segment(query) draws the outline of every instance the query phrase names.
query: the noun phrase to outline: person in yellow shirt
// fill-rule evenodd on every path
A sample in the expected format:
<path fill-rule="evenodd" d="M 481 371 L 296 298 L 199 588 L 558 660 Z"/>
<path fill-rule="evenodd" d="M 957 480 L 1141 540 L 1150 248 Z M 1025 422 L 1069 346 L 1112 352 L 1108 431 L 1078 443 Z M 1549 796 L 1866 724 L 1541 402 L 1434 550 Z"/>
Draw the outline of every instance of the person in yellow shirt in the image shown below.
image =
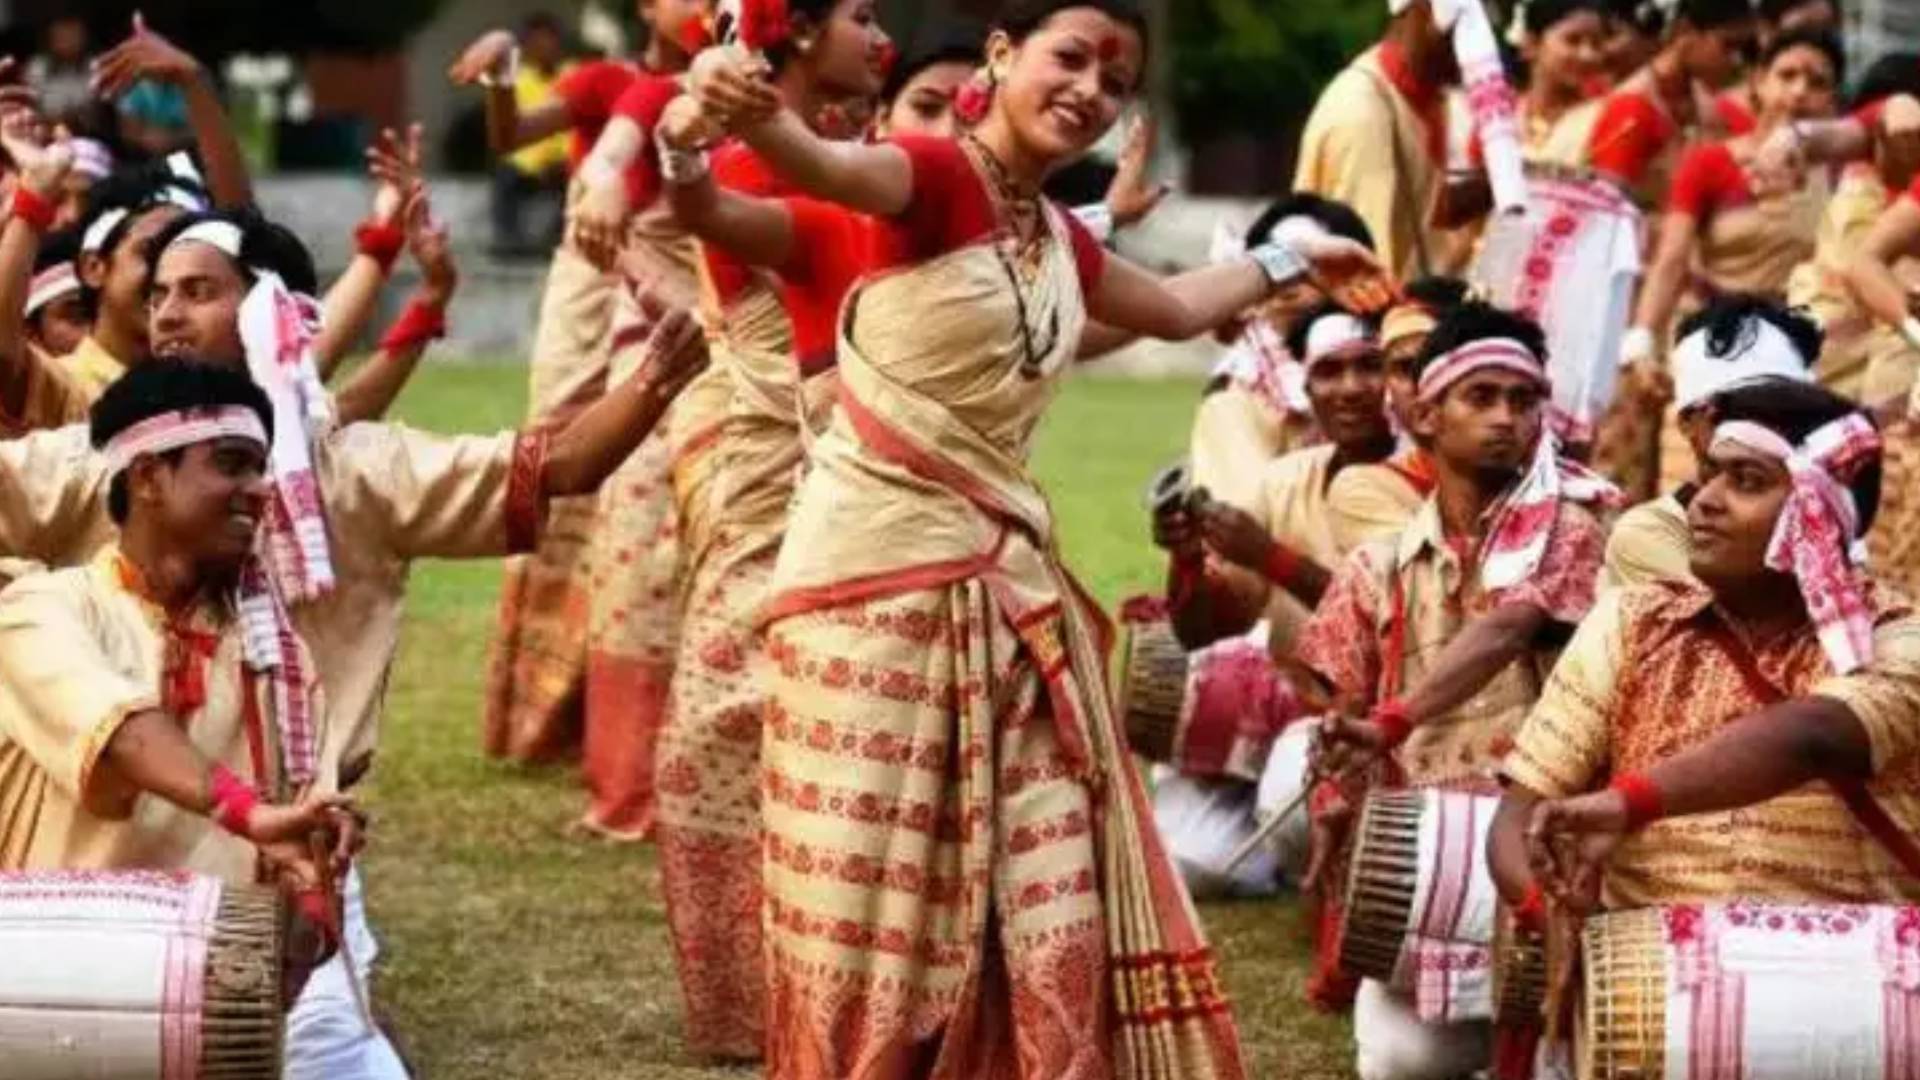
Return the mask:
<path fill-rule="evenodd" d="M 528 143 L 503 158 L 494 170 L 491 207 L 495 253 L 508 256 L 529 256 L 551 250 L 559 241 L 569 166 L 569 136 L 564 130 Z M 524 21 L 520 37 L 521 62 L 513 83 L 514 104 L 521 115 L 531 115 L 556 97 L 555 85 L 572 66 L 566 59 L 564 30 L 558 18 L 547 12 L 535 12 Z M 537 233 L 529 237 L 528 210 L 538 208 L 542 213 Z"/>

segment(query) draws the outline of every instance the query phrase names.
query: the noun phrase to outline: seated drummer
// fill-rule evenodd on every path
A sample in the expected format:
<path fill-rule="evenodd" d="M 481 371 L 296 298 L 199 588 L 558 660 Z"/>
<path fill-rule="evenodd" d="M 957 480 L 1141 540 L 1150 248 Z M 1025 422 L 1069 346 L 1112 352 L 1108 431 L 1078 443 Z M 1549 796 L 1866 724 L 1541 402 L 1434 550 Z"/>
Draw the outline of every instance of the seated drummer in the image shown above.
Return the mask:
<path fill-rule="evenodd" d="M 269 880 L 308 898 L 345 867 L 358 843 L 360 827 L 347 799 L 338 794 L 312 666 L 276 598 L 265 591 L 253 560 L 255 534 L 266 505 L 265 469 L 273 417 L 267 398 L 242 371 L 179 362 L 156 362 L 132 368 L 91 407 L 91 438 L 113 474 L 105 498 L 120 535 L 87 565 L 24 577 L 0 595 L 0 836 L 0 870 L 190 870 L 242 885 Z M 316 857 L 313 838 L 325 837 L 328 850 Z"/>
<path fill-rule="evenodd" d="M 1296 357 L 1285 344 L 1296 322 L 1328 301 L 1321 288 L 1303 278 L 1283 286 L 1246 313 L 1239 338 L 1221 360 L 1206 387 L 1194 419 L 1189 455 L 1194 483 L 1207 489 L 1214 497 L 1251 512 L 1257 512 L 1260 478 L 1268 462 L 1312 441 L 1315 433 L 1311 404 Z M 1250 249 L 1292 230 L 1314 227 L 1372 248 L 1375 241 L 1361 217 L 1345 204 L 1304 192 L 1277 199 L 1246 232 L 1245 246 Z"/>
<path fill-rule="evenodd" d="M 1604 481 L 1558 458 L 1543 426 L 1548 393 L 1545 335 L 1533 321 L 1471 300 L 1443 314 L 1420 359 L 1412 429 L 1432 450 L 1436 488 L 1398 537 L 1358 547 L 1339 572 L 1300 640 L 1298 654 L 1328 685 L 1341 709 L 1326 724 L 1332 738 L 1386 755 L 1376 778 L 1387 783 L 1493 792 L 1493 771 L 1538 695 L 1545 659 L 1592 606 L 1605 534 L 1598 514 L 1614 495 Z M 1321 789 L 1314 802 L 1317 882 L 1337 890 L 1345 826 L 1365 792 L 1352 783 Z M 1351 985 L 1337 972 L 1337 897 L 1322 895 L 1327 904 L 1318 970 L 1309 994 L 1322 1006 L 1339 1005 Z M 1369 992 L 1376 1010 L 1405 1010 L 1377 986 Z"/>
<path fill-rule="evenodd" d="M 1259 479 L 1258 515 L 1214 498 L 1196 513 L 1173 505 L 1156 512 L 1155 541 L 1172 553 L 1171 619 L 1182 644 L 1193 650 L 1248 633 L 1264 621 L 1267 654 L 1283 666 L 1291 662 L 1292 641 L 1325 588 L 1342 554 L 1333 541 L 1325 499 L 1331 480 L 1351 466 L 1382 460 L 1395 446 L 1386 415 L 1383 361 L 1372 323 L 1328 303 L 1294 324 L 1288 349 L 1302 358 L 1315 424 L 1330 441 L 1270 460 Z M 1273 860 L 1265 855 L 1248 859 L 1229 881 L 1219 879 L 1220 865 L 1254 829 L 1255 785 L 1228 778 L 1170 775 L 1155 784 L 1156 816 L 1192 891 L 1202 895 L 1264 893 L 1275 888 Z M 1289 716 L 1299 716 L 1296 693 L 1284 674 L 1273 670 L 1274 700 L 1287 702 Z M 1243 677 L 1244 667 L 1222 677 Z"/>
<path fill-rule="evenodd" d="M 1347 468 L 1334 478 L 1326 498 L 1336 544 L 1345 553 L 1364 543 L 1398 535 L 1436 485 L 1431 453 L 1413 432 L 1411 413 L 1417 399 L 1417 370 L 1419 358 L 1442 313 L 1468 298 L 1468 284 L 1456 278 L 1424 277 L 1405 285 L 1403 300 L 1387 312 L 1382 321 L 1380 339 L 1386 363 L 1389 406 L 1402 442 L 1393 455 L 1384 461 Z"/>
<path fill-rule="evenodd" d="M 1715 427 L 1714 397 L 1724 390 L 1769 377 L 1811 383 L 1813 361 L 1820 356 L 1823 338 L 1821 328 L 1798 311 L 1762 297 L 1728 293 L 1683 322 L 1672 358 L 1679 423 L 1698 462 L 1705 462 Z M 1606 547 L 1604 588 L 1610 589 L 1649 584 L 1657 580 L 1688 577 L 1690 552 L 1687 506 L 1700 487 L 1698 480 L 1626 511 L 1617 522 Z"/>
<path fill-rule="evenodd" d="M 1496 879 L 1509 902 L 1524 899 L 1539 879 L 1559 901 L 1579 911 L 1740 899 L 1858 903 L 1920 901 L 1920 872 L 1891 851 L 1920 821 L 1920 620 L 1907 602 L 1878 590 L 1850 556 L 1874 520 L 1880 497 L 1880 444 L 1867 414 L 1827 390 L 1800 382 L 1774 380 L 1722 392 L 1702 487 L 1689 506 L 1692 576 L 1608 593 L 1580 628 L 1503 767 L 1509 784 L 1488 847 Z M 1869 794 L 1852 806 L 1814 778 L 1836 780 Z M 1586 836 L 1575 858 L 1561 859 L 1564 838 Z M 1858 812 L 1876 807 L 1891 819 L 1870 827 Z M 1529 860 L 1528 823 L 1541 842 Z"/>

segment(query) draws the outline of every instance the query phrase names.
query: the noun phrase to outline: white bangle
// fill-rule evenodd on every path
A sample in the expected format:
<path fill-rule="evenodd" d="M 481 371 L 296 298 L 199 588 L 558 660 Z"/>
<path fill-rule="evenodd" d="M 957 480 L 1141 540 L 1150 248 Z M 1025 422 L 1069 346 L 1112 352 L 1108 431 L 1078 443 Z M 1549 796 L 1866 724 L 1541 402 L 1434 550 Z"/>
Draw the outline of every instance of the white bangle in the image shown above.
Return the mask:
<path fill-rule="evenodd" d="M 510 90 L 516 86 L 521 64 L 521 51 L 516 43 L 504 57 L 504 63 L 498 66 L 495 70 L 481 73 L 476 82 L 485 89 Z"/>
<path fill-rule="evenodd" d="M 1623 366 L 1642 361 L 1652 360 L 1656 353 L 1656 342 L 1652 331 L 1646 327 L 1634 326 L 1628 329 L 1623 337 L 1621 347 L 1621 361 Z"/>
<path fill-rule="evenodd" d="M 1276 287 L 1299 279 L 1307 275 L 1309 268 L 1307 261 L 1290 245 L 1276 240 L 1271 240 L 1251 249 L 1247 253 L 1260 268 L 1272 286 Z"/>
<path fill-rule="evenodd" d="M 1920 317 L 1909 316 L 1901 324 L 1899 331 L 1905 340 L 1915 348 L 1920 349 Z"/>
<path fill-rule="evenodd" d="M 1097 242 L 1104 244 L 1110 241 L 1116 231 L 1116 226 L 1111 209 L 1104 201 L 1074 208 L 1072 212 L 1080 221 Z"/>
<path fill-rule="evenodd" d="M 677 186 L 688 186 L 706 179 L 710 171 L 708 153 L 704 150 L 688 150 L 674 146 L 656 134 L 655 141 L 662 178 L 668 183 Z"/>

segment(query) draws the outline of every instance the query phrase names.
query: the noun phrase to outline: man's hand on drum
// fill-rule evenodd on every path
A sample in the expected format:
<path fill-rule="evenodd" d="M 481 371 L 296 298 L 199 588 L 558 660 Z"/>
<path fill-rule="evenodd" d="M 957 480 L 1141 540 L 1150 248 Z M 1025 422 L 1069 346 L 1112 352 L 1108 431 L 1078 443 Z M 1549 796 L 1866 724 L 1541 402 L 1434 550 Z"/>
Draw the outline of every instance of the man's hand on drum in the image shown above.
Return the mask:
<path fill-rule="evenodd" d="M 1601 874 L 1607 861 L 1626 835 L 1629 821 L 1628 805 L 1618 792 L 1604 790 L 1567 799 L 1542 801 L 1533 808 L 1527 828 L 1528 863 L 1545 892 L 1560 905 L 1580 914 L 1597 906 Z"/>
<path fill-rule="evenodd" d="M 1152 518 L 1153 543 L 1178 559 L 1197 559 L 1203 557 L 1205 548 L 1203 528 L 1199 516 L 1191 511 L 1185 500 L 1174 500 L 1155 507 Z"/>
<path fill-rule="evenodd" d="M 1201 507 L 1196 517 L 1200 533 L 1207 547 L 1235 565 L 1258 572 L 1268 563 L 1275 542 L 1263 526 L 1249 514 L 1234 505 L 1213 499 Z"/>
<path fill-rule="evenodd" d="M 1338 710 L 1324 717 L 1314 736 L 1309 753 L 1309 765 L 1314 775 L 1338 782 L 1357 779 L 1356 775 L 1374 764 L 1386 750 L 1386 739 L 1377 726 L 1368 721 Z"/>
<path fill-rule="evenodd" d="M 285 880 L 297 885 L 296 892 L 319 887 L 325 877 L 343 872 L 364 843 L 364 821 L 349 795 L 310 795 L 291 805 L 262 803 L 254 807 L 248 818 L 247 836 Z M 323 867 L 316 861 L 314 836 L 323 836 L 331 865 Z"/>

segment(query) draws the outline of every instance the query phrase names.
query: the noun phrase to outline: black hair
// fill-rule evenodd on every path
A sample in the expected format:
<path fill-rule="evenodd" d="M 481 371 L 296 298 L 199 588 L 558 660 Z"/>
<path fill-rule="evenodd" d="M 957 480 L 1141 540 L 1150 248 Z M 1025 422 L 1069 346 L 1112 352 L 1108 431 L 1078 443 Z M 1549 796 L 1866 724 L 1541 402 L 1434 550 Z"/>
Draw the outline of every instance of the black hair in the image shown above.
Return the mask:
<path fill-rule="evenodd" d="M 1285 344 L 1291 356 L 1301 360 L 1305 359 L 1309 334 L 1313 326 L 1323 319 L 1338 315 L 1344 315 L 1358 319 L 1371 330 L 1377 331 L 1377 320 L 1371 317 L 1359 315 L 1333 301 L 1323 301 L 1290 324 L 1285 335 Z"/>
<path fill-rule="evenodd" d="M 1881 56 L 1868 67 L 1855 87 L 1846 110 L 1851 112 L 1898 94 L 1920 97 L 1920 53 L 1900 52 Z"/>
<path fill-rule="evenodd" d="M 785 7 L 789 19 L 795 16 L 804 16 L 816 26 L 824 26 L 840 0 L 786 0 Z M 783 71 L 790 62 L 799 56 L 799 51 L 794 41 L 789 37 L 764 50 L 765 57 L 775 74 Z M 726 27 L 721 27 L 720 32 L 723 38 L 728 31 Z"/>
<path fill-rule="evenodd" d="M 566 35 L 565 25 L 558 16 L 549 11 L 542 10 L 530 13 L 521 22 L 521 32 L 523 36 L 539 32 L 548 32 L 564 39 Z"/>
<path fill-rule="evenodd" d="M 1413 280 L 1401 289 L 1406 300 L 1422 305 L 1437 314 L 1465 302 L 1471 294 L 1471 286 L 1462 279 L 1447 276 L 1427 275 Z"/>
<path fill-rule="evenodd" d="M 1250 248 L 1268 242 L 1279 224 L 1289 218 L 1303 216 L 1313 220 L 1333 235 L 1352 240 L 1372 250 L 1375 246 L 1374 237 L 1363 219 L 1347 204 L 1308 192 L 1294 192 L 1278 199 L 1267 208 L 1247 230 L 1245 244 Z"/>
<path fill-rule="evenodd" d="M 1673 10 L 1674 22 L 1684 22 L 1696 30 L 1708 30 L 1752 20 L 1755 16 L 1752 0 L 1680 0 Z"/>
<path fill-rule="evenodd" d="M 92 447 L 102 450 L 115 436 L 139 423 L 167 413 L 227 407 L 244 407 L 256 413 L 270 438 L 275 420 L 270 400 L 243 369 L 188 360 L 158 360 L 133 366 L 107 388 L 90 409 L 89 430 Z M 115 525 L 124 524 L 129 510 L 125 474 L 114 478 L 108 493 L 108 512 Z M 179 460 L 180 450 L 162 456 L 171 463 Z"/>
<path fill-rule="evenodd" d="M 920 35 L 913 49 L 905 54 L 889 73 L 881 92 L 881 102 L 892 103 L 912 79 L 929 68 L 942 63 L 965 63 L 975 67 L 982 62 L 986 35 L 983 28 L 975 22 L 955 18 L 942 20 L 933 32 Z"/>
<path fill-rule="evenodd" d="M 238 226 L 243 234 L 238 263 L 243 278 L 251 285 L 257 271 L 268 270 L 278 275 L 291 292 L 318 296 L 318 276 L 313 259 L 303 242 L 289 230 L 267 219 L 255 209 L 187 214 L 171 223 L 154 237 L 147 254 L 150 264 L 157 268 L 159 257 L 173 241 L 189 228 L 210 221 L 224 221 Z"/>
<path fill-rule="evenodd" d="M 1762 69 L 1769 67 L 1784 53 L 1795 48 L 1811 48 L 1824 54 L 1832 67 L 1835 86 L 1845 82 L 1845 55 L 1844 48 L 1838 37 L 1829 31 L 1809 29 L 1797 29 L 1779 33 L 1771 39 L 1762 53 L 1761 62 Z"/>
<path fill-rule="evenodd" d="M 34 263 L 34 273 L 39 273 L 63 263 L 71 262 L 78 256 L 81 238 L 78 228 L 68 228 L 48 234 L 40 244 Z"/>
<path fill-rule="evenodd" d="M 1527 34 L 1538 36 L 1546 33 L 1559 23 L 1578 14 L 1590 12 L 1607 19 L 1614 17 L 1615 7 L 1613 0 L 1529 0 L 1522 10 L 1522 26 Z"/>
<path fill-rule="evenodd" d="M 1005 33 L 1018 45 L 1059 13 L 1075 9 L 1090 9 L 1098 11 L 1135 31 L 1141 42 L 1143 59 L 1149 54 L 1151 39 L 1149 24 L 1144 8 L 1135 0 L 1014 0 L 1005 5 L 993 23 L 994 28 Z"/>
<path fill-rule="evenodd" d="M 208 202 L 207 190 L 195 180 L 174 174 L 165 158 L 120 166 L 91 188 L 77 229 L 82 236 L 103 215 L 116 210 L 126 211 L 123 217 L 108 230 L 92 253 L 109 262 L 121 244 L 145 215 L 153 210 L 178 205 L 170 196 L 177 194 Z M 80 287 L 82 306 L 89 319 L 98 316 L 99 291 L 82 279 Z"/>
<path fill-rule="evenodd" d="M 1766 379 L 1729 389 L 1713 397 L 1714 420 L 1718 425 L 1738 420 L 1759 424 L 1797 446 L 1816 430 L 1848 415 L 1862 412 L 1856 404 L 1818 385 L 1783 379 Z M 1867 463 L 1849 483 L 1859 514 L 1858 535 L 1863 537 L 1871 528 L 1877 516 L 1882 493 L 1883 471 L 1880 460 Z"/>
<path fill-rule="evenodd" d="M 1664 31 L 1666 24 L 1666 12 L 1656 0 L 1611 0 L 1610 11 L 1613 19 L 1622 24 L 1632 27 L 1644 36 L 1659 37 Z"/>
<path fill-rule="evenodd" d="M 1436 313 L 1437 323 L 1416 361 L 1415 377 L 1419 378 L 1436 359 L 1472 342 L 1500 338 L 1514 339 L 1524 346 L 1545 370 L 1548 348 L 1544 332 L 1537 322 L 1527 317 L 1479 300 L 1469 299 Z"/>
<path fill-rule="evenodd" d="M 1819 359 L 1824 343 L 1824 331 L 1807 313 L 1757 294 L 1730 293 L 1716 297 L 1707 307 L 1689 316 L 1681 323 L 1676 340 L 1682 340 L 1704 331 L 1708 334 L 1707 355 L 1716 359 L 1743 352 L 1754 332 L 1753 323 L 1757 320 L 1769 323 L 1786 335 L 1809 369 Z"/>

